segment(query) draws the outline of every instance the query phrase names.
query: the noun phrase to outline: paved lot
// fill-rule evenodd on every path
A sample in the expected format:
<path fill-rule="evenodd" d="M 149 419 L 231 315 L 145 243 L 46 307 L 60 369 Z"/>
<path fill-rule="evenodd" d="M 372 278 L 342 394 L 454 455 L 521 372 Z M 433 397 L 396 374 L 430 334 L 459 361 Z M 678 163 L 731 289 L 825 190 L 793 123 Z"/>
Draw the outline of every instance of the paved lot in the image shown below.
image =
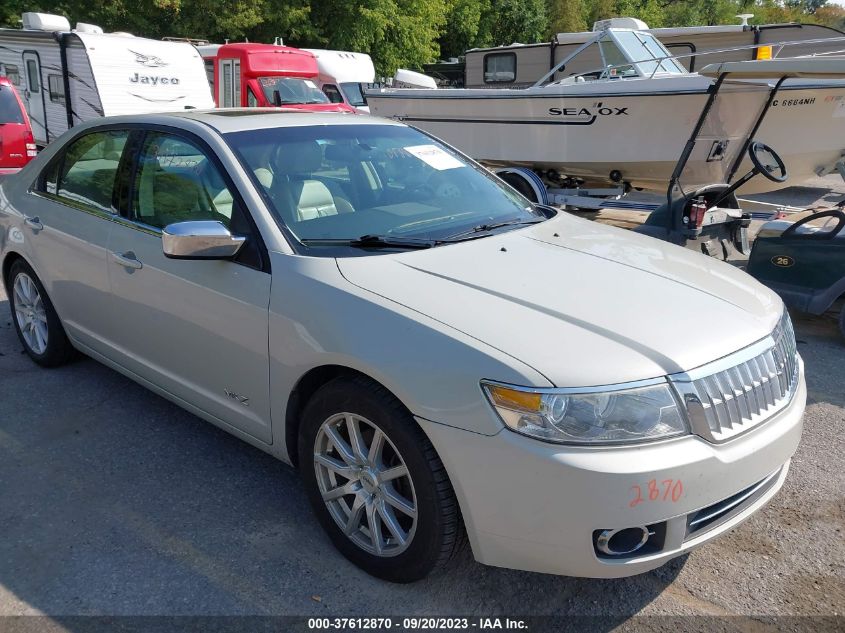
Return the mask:
<path fill-rule="evenodd" d="M 638 577 L 612 581 L 580 580 L 491 568 L 476 564 L 467 552 L 446 574 L 406 587 L 373 580 L 337 555 L 309 513 L 296 472 L 86 358 L 58 370 L 40 370 L 26 358 L 12 329 L 6 297 L 0 293 L 0 614 L 222 614 L 376 615 L 393 614 L 603 614 L 623 620 L 633 614 L 779 615 L 788 614 L 845 614 L 845 346 L 831 318 L 797 318 L 798 346 L 806 361 L 810 395 L 804 438 L 784 489 L 768 507 L 729 536 L 659 570 Z"/>

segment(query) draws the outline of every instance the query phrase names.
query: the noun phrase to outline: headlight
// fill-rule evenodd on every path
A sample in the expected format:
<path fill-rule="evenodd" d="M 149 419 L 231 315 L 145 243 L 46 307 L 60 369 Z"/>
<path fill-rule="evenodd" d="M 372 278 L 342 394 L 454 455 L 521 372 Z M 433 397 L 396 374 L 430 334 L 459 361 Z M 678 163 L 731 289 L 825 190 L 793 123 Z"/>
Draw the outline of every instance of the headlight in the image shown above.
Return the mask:
<path fill-rule="evenodd" d="M 684 435 L 690 432 L 669 384 L 664 382 L 656 384 L 624 389 L 588 390 L 578 393 L 571 389 L 533 389 L 483 381 L 482 386 L 491 403 L 505 424 L 514 431 L 550 442 L 573 444 L 602 444 L 640 442 Z"/>

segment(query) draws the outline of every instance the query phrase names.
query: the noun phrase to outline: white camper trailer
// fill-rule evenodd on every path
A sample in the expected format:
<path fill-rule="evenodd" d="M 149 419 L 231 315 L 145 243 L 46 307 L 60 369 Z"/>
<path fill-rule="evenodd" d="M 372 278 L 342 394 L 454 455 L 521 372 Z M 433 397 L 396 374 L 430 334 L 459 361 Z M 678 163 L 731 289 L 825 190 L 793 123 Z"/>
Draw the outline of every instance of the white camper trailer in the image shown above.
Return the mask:
<path fill-rule="evenodd" d="M 74 31 L 65 17 L 40 13 L 23 13 L 23 29 L 0 29 L 0 66 L 18 90 L 29 113 L 36 143 L 40 146 L 45 145 L 79 122 L 103 116 L 214 107 L 201 56 L 191 44 L 184 42 L 167 42 L 135 37 L 125 33 L 104 33 L 99 27 L 79 23 Z"/>
<path fill-rule="evenodd" d="M 319 74 L 317 78 L 318 87 L 324 92 L 333 103 L 344 103 L 363 112 L 369 112 L 364 95 L 365 89 L 375 81 L 375 70 L 371 57 L 364 53 L 319 49 L 303 49 L 314 54 L 317 60 Z"/>

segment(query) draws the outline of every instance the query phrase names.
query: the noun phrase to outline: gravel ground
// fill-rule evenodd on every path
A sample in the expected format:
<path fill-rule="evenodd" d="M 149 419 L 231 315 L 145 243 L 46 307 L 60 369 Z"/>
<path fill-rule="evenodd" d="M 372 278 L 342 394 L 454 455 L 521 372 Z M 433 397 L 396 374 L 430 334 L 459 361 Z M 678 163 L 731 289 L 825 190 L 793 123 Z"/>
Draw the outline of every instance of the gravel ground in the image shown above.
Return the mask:
<path fill-rule="evenodd" d="M 24 354 L 12 328 L 6 296 L 0 294 L 0 611 L 0 615 L 263 615 L 368 616 L 392 614 L 539 615 L 610 615 L 609 629 L 635 614 L 755 616 L 755 629 L 761 617 L 787 615 L 845 615 L 845 442 L 842 431 L 845 420 L 845 345 L 832 318 L 795 317 L 800 350 L 806 362 L 810 397 L 802 443 L 785 486 L 772 503 L 731 534 L 653 572 L 628 579 L 603 581 L 574 579 L 492 568 L 475 563 L 467 551 L 445 574 L 408 586 L 391 585 L 364 575 L 334 551 L 309 512 L 295 471 L 189 414 L 92 360 L 82 359 L 57 370 L 38 369 Z M 671 621 L 661 619 L 661 630 L 677 630 Z"/>

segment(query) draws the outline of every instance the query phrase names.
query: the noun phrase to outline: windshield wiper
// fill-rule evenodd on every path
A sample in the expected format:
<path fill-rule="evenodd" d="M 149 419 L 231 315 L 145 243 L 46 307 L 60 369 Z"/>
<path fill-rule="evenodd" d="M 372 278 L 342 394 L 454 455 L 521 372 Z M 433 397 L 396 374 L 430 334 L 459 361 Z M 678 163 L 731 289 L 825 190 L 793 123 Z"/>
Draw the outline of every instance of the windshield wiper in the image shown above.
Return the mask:
<path fill-rule="evenodd" d="M 317 238 L 299 240 L 306 245 L 332 245 L 349 246 L 359 248 L 388 248 L 421 249 L 431 248 L 436 244 L 433 241 L 416 238 L 411 238 L 395 237 L 383 235 L 368 234 L 354 239 L 325 239 Z"/>
<path fill-rule="evenodd" d="M 479 225 L 465 231 L 437 240 L 437 243 L 446 243 L 482 237 L 487 237 L 493 230 L 504 227 L 510 226 L 529 225 L 539 223 L 544 221 L 548 218 L 536 218 L 528 220 L 522 219 L 504 221 Z"/>

